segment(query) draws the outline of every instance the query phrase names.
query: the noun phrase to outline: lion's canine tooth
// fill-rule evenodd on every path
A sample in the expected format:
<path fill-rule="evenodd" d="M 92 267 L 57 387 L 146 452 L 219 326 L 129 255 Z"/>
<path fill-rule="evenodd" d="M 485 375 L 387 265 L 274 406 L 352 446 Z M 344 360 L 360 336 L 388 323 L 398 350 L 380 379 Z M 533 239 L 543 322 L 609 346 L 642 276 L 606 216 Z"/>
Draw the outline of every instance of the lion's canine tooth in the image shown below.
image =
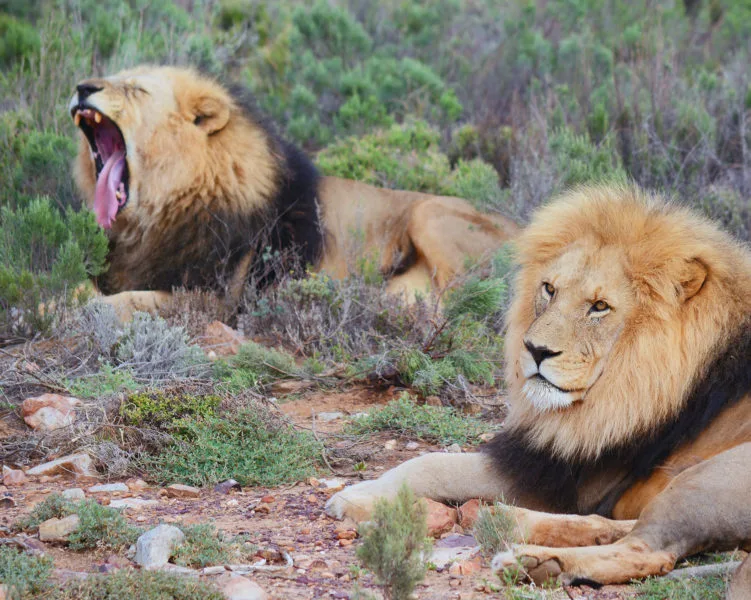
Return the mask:
<path fill-rule="evenodd" d="M 77 112 L 74 117 L 74 121 L 76 126 L 78 127 L 80 123 L 81 117 L 80 113 L 78 112 Z"/>
<path fill-rule="evenodd" d="M 102 119 L 102 115 L 98 112 L 95 112 L 94 115 L 94 119 L 97 124 L 99 124 L 100 123 Z"/>

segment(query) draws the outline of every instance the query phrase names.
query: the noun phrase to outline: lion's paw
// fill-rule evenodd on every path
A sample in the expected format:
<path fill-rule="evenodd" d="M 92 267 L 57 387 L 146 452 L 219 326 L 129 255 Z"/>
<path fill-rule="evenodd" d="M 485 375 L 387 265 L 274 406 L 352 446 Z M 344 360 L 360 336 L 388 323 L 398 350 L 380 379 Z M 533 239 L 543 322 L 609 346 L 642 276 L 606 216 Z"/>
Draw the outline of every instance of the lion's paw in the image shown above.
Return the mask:
<path fill-rule="evenodd" d="M 362 482 L 346 488 L 333 496 L 328 501 L 325 506 L 326 513 L 330 516 L 339 519 L 350 518 L 357 522 L 361 522 L 370 519 L 375 501 L 385 496 L 378 488 L 377 481 L 378 480 Z"/>
<path fill-rule="evenodd" d="M 534 547 L 526 546 L 518 546 L 509 551 L 496 554 L 491 563 L 492 570 L 502 577 L 505 575 L 515 580 L 524 579 L 530 579 L 538 585 L 551 580 L 556 580 L 562 573 L 561 564 L 557 558 L 551 556 L 546 552 L 536 553 Z"/>

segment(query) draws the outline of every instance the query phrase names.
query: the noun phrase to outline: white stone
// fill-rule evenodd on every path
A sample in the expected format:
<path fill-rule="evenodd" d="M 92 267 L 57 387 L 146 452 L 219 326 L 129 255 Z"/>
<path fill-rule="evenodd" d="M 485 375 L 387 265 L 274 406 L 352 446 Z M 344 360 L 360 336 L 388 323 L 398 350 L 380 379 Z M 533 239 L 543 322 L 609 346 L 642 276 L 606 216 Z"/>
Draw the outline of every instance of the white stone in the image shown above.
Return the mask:
<path fill-rule="evenodd" d="M 405 449 L 408 450 L 415 450 L 419 448 L 419 444 L 417 442 L 411 441 L 405 444 Z"/>
<path fill-rule="evenodd" d="M 397 444 L 397 440 L 393 439 L 384 443 L 384 449 L 389 450 L 393 450 L 395 449 Z"/>
<path fill-rule="evenodd" d="M 469 547 L 465 546 L 451 548 L 434 548 L 432 553 L 428 561 L 440 569 L 447 567 L 451 563 L 469 560 L 475 557 L 480 552 L 480 546 Z"/>
<path fill-rule="evenodd" d="M 461 453 L 462 449 L 460 445 L 456 443 L 453 443 L 444 450 L 448 453 Z"/>
<path fill-rule="evenodd" d="M 268 596 L 264 590 L 256 583 L 242 576 L 233 573 L 229 573 L 219 577 L 216 582 L 227 600 L 268 600 Z"/>
<path fill-rule="evenodd" d="M 85 500 L 85 493 L 83 489 L 79 488 L 70 488 L 63 491 L 62 494 L 63 498 L 74 501 Z"/>
<path fill-rule="evenodd" d="M 323 412 L 316 414 L 316 420 L 324 423 L 334 421 L 342 418 L 346 415 L 342 412 Z"/>
<path fill-rule="evenodd" d="M 201 574 L 206 576 L 210 576 L 215 575 L 224 574 L 226 571 L 225 567 L 221 565 L 217 566 L 213 566 L 205 567 L 201 570 Z"/>
<path fill-rule="evenodd" d="M 124 483 L 118 482 L 116 483 L 102 484 L 98 484 L 88 488 L 88 493 L 101 493 L 124 492 L 128 492 L 129 490 L 128 486 Z"/>
<path fill-rule="evenodd" d="M 162 524 L 141 535 L 136 542 L 136 547 L 135 562 L 140 565 L 145 569 L 157 569 L 167 564 L 175 549 L 181 545 L 184 541 L 185 537 L 184 533 L 177 527 L 170 525 Z"/>
<path fill-rule="evenodd" d="M 343 489 L 346 483 L 345 479 L 337 478 L 332 478 L 330 479 L 323 479 L 319 480 L 320 486 L 325 488 L 329 490 L 338 490 Z"/>
<path fill-rule="evenodd" d="M 77 476 L 92 477 L 96 477 L 96 472 L 94 468 L 92 459 L 88 454 L 82 453 L 66 456 L 55 460 L 44 463 L 28 470 L 26 474 L 32 476 L 37 476 L 63 474 L 72 474 Z"/>

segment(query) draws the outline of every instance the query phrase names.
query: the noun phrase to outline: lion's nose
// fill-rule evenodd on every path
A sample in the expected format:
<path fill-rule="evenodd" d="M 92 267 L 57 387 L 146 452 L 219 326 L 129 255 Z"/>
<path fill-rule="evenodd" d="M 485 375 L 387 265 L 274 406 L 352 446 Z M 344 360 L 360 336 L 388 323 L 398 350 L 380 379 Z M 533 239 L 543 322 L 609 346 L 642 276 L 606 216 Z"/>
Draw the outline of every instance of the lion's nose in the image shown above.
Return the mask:
<path fill-rule="evenodd" d="M 557 356 L 562 353 L 559 351 L 554 351 L 545 346 L 537 346 L 530 342 L 525 340 L 524 343 L 525 346 L 532 356 L 538 368 L 545 359 Z"/>
<path fill-rule="evenodd" d="M 102 90 L 103 88 L 92 83 L 85 82 L 76 86 L 77 91 L 79 103 L 83 102 L 86 98 L 92 94 Z"/>

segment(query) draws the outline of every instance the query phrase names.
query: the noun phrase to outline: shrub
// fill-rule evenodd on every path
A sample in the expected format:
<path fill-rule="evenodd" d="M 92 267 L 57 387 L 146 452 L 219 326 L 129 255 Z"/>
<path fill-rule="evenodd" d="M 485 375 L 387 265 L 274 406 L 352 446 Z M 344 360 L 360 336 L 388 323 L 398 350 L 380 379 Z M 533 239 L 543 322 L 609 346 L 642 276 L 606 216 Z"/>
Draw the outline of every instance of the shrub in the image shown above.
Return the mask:
<path fill-rule="evenodd" d="M 246 562 L 255 553 L 255 547 L 248 542 L 246 536 L 228 536 L 217 530 L 212 523 L 199 524 L 181 527 L 185 537 L 184 541 L 175 552 L 173 558 L 175 564 L 191 567 L 202 568 L 207 566 L 225 564 L 236 564 Z"/>
<path fill-rule="evenodd" d="M 515 524 L 505 505 L 496 502 L 494 505 L 481 508 L 473 527 L 473 534 L 485 555 L 490 556 L 508 549 L 510 543 L 520 541 L 514 539 Z"/>
<path fill-rule="evenodd" d="M 417 584 L 424 578 L 426 571 L 426 559 L 433 544 L 427 537 L 426 513 L 424 504 L 416 501 L 415 497 L 404 484 L 393 501 L 382 500 L 376 501 L 372 521 L 362 527 L 362 543 L 356 552 L 365 567 L 373 571 L 383 590 L 385 600 L 408 600 Z"/>
<path fill-rule="evenodd" d="M 462 415 L 453 407 L 438 407 L 427 405 L 418 405 L 410 394 L 404 393 L 397 399 L 380 408 L 373 409 L 365 415 L 354 418 L 348 426 L 348 430 L 354 434 L 362 434 L 380 431 L 391 431 L 447 446 L 454 443 L 464 445 L 478 442 L 481 434 L 488 431 L 487 425 L 476 418 Z"/>
<path fill-rule="evenodd" d="M 63 311 L 85 299 L 86 295 L 78 286 L 88 278 L 104 271 L 108 247 L 106 238 L 96 224 L 92 214 L 76 213 L 69 209 L 61 215 L 46 198 L 37 198 L 26 207 L 14 210 L 8 207 L 0 207 L 0 322 L 4 324 L 3 330 L 12 334 L 29 336 L 38 332 L 47 333 L 57 318 Z"/>
<path fill-rule="evenodd" d="M 113 395 L 118 392 L 133 392 L 137 390 L 139 385 L 131 371 L 127 369 L 119 369 L 105 362 L 96 373 L 81 376 L 73 380 L 68 381 L 66 385 L 71 394 L 77 397 L 90 398 L 100 398 Z"/>
<path fill-rule="evenodd" d="M 0 12 L 0 65 L 7 67 L 17 61 L 24 60 L 28 63 L 31 56 L 39 50 L 40 44 L 39 36 L 31 24 Z"/>
<path fill-rule="evenodd" d="M 237 354 L 230 362 L 233 367 L 249 371 L 259 383 L 267 383 L 272 381 L 294 377 L 299 371 L 293 357 L 282 350 L 270 349 L 252 341 L 241 346 Z"/>
<path fill-rule="evenodd" d="M 118 510 L 100 505 L 94 500 L 86 500 L 78 502 L 69 501 L 58 494 L 53 494 L 32 509 L 31 513 L 17 522 L 14 528 L 25 531 L 36 530 L 40 524 L 52 518 L 63 518 L 74 514 L 78 515 L 80 522 L 78 527 L 68 538 L 68 544 L 71 549 L 77 550 L 99 548 L 118 550 L 134 542 L 141 531 L 131 526 Z"/>
<path fill-rule="evenodd" d="M 120 407 L 120 415 L 124 417 L 128 424 L 139 427 L 145 425 L 155 428 L 169 428 L 178 420 L 185 417 L 206 417 L 215 415 L 222 399 L 215 395 L 199 395 L 166 393 L 162 391 L 152 391 L 129 395 Z"/>
<path fill-rule="evenodd" d="M 724 577 L 719 575 L 692 579 L 682 579 L 672 580 L 664 578 L 651 578 L 637 586 L 639 598 L 645 600 L 722 600 L 726 598 L 727 582 Z"/>
<path fill-rule="evenodd" d="M 303 479 L 314 474 L 322 447 L 311 434 L 298 431 L 286 424 L 275 419 L 260 407 L 252 410 L 242 410 L 226 418 L 211 416 L 200 418 L 184 418 L 176 422 L 173 434 L 174 440 L 153 457 L 144 457 L 141 464 L 157 481 L 167 484 L 177 481 L 193 485 L 211 485 L 233 478 L 243 485 L 273 486 Z"/>
<path fill-rule="evenodd" d="M 7 546 L 0 546 L 0 584 L 7 586 L 10 599 L 26 597 L 35 594 L 46 592 L 48 587 L 48 581 L 54 565 L 53 559 L 48 556 L 32 556 L 21 552 L 14 548 Z"/>
<path fill-rule="evenodd" d="M 74 579 L 66 582 L 65 587 L 53 594 L 53 600 L 121 600 L 125 598 L 136 598 L 146 600 L 222 600 L 226 597 L 214 586 L 194 578 L 157 571 L 143 571 L 131 569 L 121 569 L 106 575 L 91 575 L 85 579 Z"/>

